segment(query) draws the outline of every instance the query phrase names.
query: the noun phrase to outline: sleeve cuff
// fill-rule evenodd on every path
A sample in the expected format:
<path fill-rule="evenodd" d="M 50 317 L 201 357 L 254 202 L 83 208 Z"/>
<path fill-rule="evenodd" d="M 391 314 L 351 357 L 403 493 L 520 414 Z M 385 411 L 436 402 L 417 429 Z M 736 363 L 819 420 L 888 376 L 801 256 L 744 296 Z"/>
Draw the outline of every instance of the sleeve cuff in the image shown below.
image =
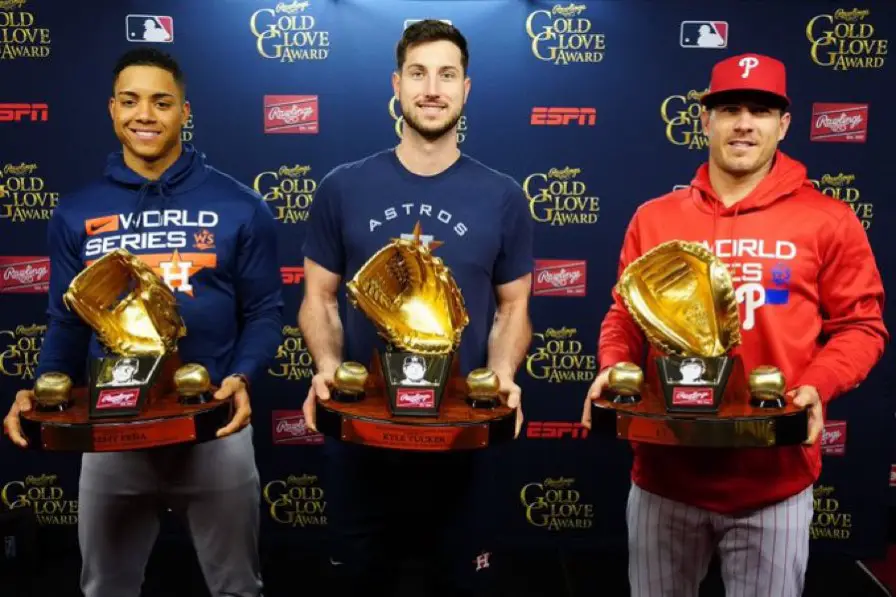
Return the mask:
<path fill-rule="evenodd" d="M 225 377 L 231 377 L 233 376 L 241 378 L 248 390 L 256 383 L 259 372 L 257 371 L 257 367 L 247 362 L 238 362 Z"/>
<path fill-rule="evenodd" d="M 812 386 L 817 390 L 820 398 L 823 403 L 827 403 L 837 395 L 838 389 L 838 380 L 836 375 L 822 366 L 813 365 L 806 369 L 793 388 L 804 386 Z"/>

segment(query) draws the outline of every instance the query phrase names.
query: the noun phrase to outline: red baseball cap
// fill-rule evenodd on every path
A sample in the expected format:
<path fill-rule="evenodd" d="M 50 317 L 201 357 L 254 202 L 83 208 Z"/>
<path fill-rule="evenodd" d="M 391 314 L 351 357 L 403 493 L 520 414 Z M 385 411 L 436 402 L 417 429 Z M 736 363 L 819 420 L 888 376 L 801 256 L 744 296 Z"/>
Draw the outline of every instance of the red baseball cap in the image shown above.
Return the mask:
<path fill-rule="evenodd" d="M 786 70 L 784 64 L 780 61 L 771 57 L 758 54 L 741 54 L 720 61 L 713 67 L 709 92 L 701 98 L 701 103 L 707 105 L 708 101 L 715 102 L 721 94 L 728 94 L 732 92 L 756 92 L 768 94 L 775 97 L 787 106 L 791 103 L 786 93 Z"/>

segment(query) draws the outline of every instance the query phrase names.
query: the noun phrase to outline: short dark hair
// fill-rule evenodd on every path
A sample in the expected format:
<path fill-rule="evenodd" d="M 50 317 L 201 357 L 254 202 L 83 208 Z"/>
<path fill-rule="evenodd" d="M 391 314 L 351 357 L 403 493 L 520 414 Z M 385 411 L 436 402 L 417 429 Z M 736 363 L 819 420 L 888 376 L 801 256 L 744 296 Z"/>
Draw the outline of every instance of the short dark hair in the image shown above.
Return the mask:
<path fill-rule="evenodd" d="M 113 88 L 121 72 L 126 68 L 132 66 L 154 66 L 165 70 L 171 73 L 182 94 L 185 99 L 186 91 L 186 84 L 184 74 L 176 60 L 169 54 L 154 48 L 137 48 L 124 53 L 117 61 L 113 70 Z"/>
<path fill-rule="evenodd" d="M 469 54 L 466 39 L 457 28 L 439 20 L 427 19 L 412 24 L 406 28 L 396 48 L 396 56 L 398 71 L 402 70 L 408 49 L 417 44 L 444 40 L 452 42 L 460 49 L 462 65 L 465 74 L 469 63 Z"/>

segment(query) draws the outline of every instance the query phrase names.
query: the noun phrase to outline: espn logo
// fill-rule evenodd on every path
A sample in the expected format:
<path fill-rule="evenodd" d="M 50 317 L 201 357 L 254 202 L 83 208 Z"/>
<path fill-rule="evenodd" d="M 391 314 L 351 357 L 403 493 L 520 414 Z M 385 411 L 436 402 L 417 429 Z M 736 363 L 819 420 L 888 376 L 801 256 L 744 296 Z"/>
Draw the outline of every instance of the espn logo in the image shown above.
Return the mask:
<path fill-rule="evenodd" d="M 565 126 L 573 124 L 580 126 L 594 126 L 596 122 L 596 109 L 592 107 L 533 107 L 531 114 L 530 124 L 534 126 Z"/>
<path fill-rule="evenodd" d="M 318 95 L 264 95 L 264 133 L 269 134 L 317 134 L 319 130 L 319 112 Z"/>
<path fill-rule="evenodd" d="M 173 42 L 173 18 L 170 16 L 131 14 L 126 16 L 126 39 L 131 42 L 146 42 L 169 43 Z"/>
<path fill-rule="evenodd" d="M 867 139 L 869 104 L 831 103 L 814 103 L 812 107 L 812 121 L 810 129 L 810 140 L 817 142 L 841 142 L 864 143 Z"/>
<path fill-rule="evenodd" d="M 572 439 L 584 439 L 588 437 L 588 429 L 584 427 L 579 423 L 560 421 L 532 421 L 527 424 L 526 433 L 526 438 L 539 439 L 561 439 L 565 437 Z"/>
<path fill-rule="evenodd" d="M 48 104 L 44 103 L 0 103 L 0 122 L 20 122 L 24 120 L 35 122 L 44 122 L 48 121 Z"/>
<path fill-rule="evenodd" d="M 535 264 L 533 290 L 533 296 L 586 296 L 586 261 L 578 260 L 546 260 L 538 259 Z"/>
<path fill-rule="evenodd" d="M 286 285 L 296 285 L 300 284 L 304 276 L 304 268 L 295 266 L 284 266 L 280 268 L 282 280 L 282 283 Z"/>
<path fill-rule="evenodd" d="M 845 454 L 847 431 L 847 421 L 828 421 L 825 422 L 821 440 L 821 450 L 823 455 L 832 455 L 841 456 Z"/>

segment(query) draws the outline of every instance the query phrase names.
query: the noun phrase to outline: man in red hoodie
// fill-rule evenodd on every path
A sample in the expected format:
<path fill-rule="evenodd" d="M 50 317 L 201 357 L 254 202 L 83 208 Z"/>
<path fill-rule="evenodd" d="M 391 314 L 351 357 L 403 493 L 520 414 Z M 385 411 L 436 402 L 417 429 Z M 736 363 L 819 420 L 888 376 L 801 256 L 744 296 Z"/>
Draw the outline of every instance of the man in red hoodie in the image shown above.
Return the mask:
<path fill-rule="evenodd" d="M 736 349 L 747 371 L 765 363 L 777 366 L 786 378 L 789 399 L 809 410 L 808 440 L 802 446 L 747 449 L 703 449 L 632 443 L 634 460 L 627 512 L 629 535 L 629 575 L 633 597 L 696 597 L 714 551 L 718 548 L 727 594 L 798 597 L 802 592 L 809 551 L 809 528 L 813 513 L 812 489 L 821 469 L 820 440 L 826 408 L 831 400 L 857 386 L 878 361 L 889 338 L 882 319 L 884 291 L 872 251 L 861 223 L 848 205 L 817 192 L 807 178 L 806 167 L 777 149 L 790 124 L 784 65 L 771 57 L 749 53 L 725 59 L 713 67 L 710 88 L 701 101 L 705 109 L 701 117 L 709 142 L 709 159 L 698 170 L 690 186 L 640 205 L 628 226 L 618 271 L 660 243 L 675 239 L 703 243 L 730 268 L 739 306 L 743 343 Z M 608 387 L 608 368 L 622 361 L 647 363 L 658 354 L 646 340 L 614 289 L 613 302 L 601 326 L 599 344 L 600 372 L 586 397 L 582 423 L 589 428 L 591 403 Z M 653 367 L 645 367 L 646 380 L 656 379 Z"/>

